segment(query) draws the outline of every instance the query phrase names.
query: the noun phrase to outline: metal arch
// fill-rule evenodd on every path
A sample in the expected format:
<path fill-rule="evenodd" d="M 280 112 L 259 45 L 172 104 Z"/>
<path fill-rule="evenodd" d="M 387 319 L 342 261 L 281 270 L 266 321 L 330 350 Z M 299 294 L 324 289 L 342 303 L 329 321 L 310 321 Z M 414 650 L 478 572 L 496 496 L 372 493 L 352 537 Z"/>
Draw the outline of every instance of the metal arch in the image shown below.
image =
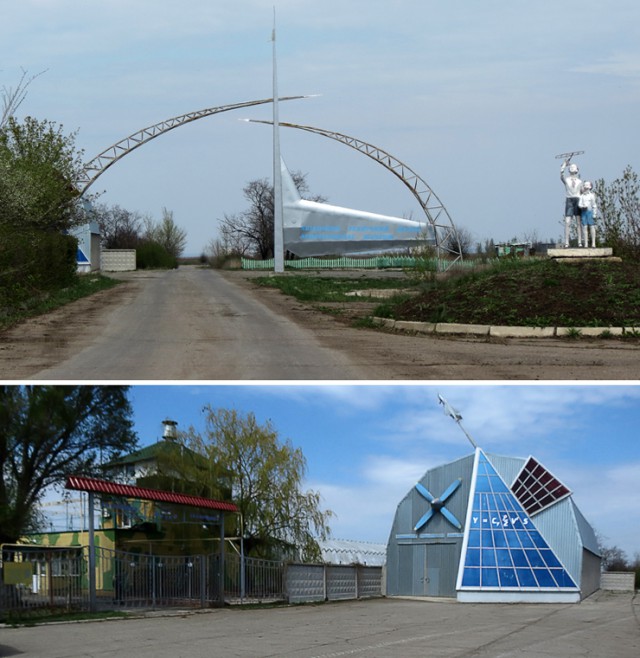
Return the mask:
<path fill-rule="evenodd" d="M 81 196 L 85 193 L 98 177 L 119 160 L 129 153 L 155 138 L 173 129 L 199 119 L 226 111 L 270 103 L 274 100 L 269 98 L 214 107 L 192 112 L 171 118 L 140 130 L 117 142 L 103 151 L 86 164 L 76 182 L 76 186 Z M 309 96 L 289 96 L 279 98 L 280 101 L 294 100 L 307 98 Z"/>
<path fill-rule="evenodd" d="M 455 256 L 449 267 L 454 263 L 462 259 L 462 250 L 458 234 L 454 224 L 445 207 L 431 188 L 415 171 L 384 150 L 362 140 L 337 132 L 315 127 L 283 122 L 279 122 L 280 126 L 294 128 L 325 136 L 340 142 L 364 154 L 381 164 L 403 182 L 417 199 L 434 231 L 436 248 L 450 253 Z M 457 246 L 458 252 L 446 246 L 453 240 Z M 272 124 L 272 121 L 256 120 L 249 120 L 253 123 Z M 445 224 L 439 221 L 442 216 L 448 220 Z"/>

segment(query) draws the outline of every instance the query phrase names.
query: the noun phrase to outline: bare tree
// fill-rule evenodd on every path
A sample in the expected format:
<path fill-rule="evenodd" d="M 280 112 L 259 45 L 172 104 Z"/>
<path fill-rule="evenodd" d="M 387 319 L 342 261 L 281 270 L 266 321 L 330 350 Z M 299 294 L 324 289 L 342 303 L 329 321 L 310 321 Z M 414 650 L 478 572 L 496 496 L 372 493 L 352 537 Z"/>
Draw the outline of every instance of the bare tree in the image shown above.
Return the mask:
<path fill-rule="evenodd" d="M 103 245 L 107 249 L 135 249 L 140 242 L 143 228 L 144 218 L 140 213 L 127 210 L 116 205 L 110 207 L 105 204 L 97 204 L 93 209 L 94 217 L 100 227 Z"/>
<path fill-rule="evenodd" d="M 8 88 L 3 85 L 0 91 L 0 99 L 2 107 L 2 111 L 0 117 L 0 129 L 1 131 L 8 121 L 15 113 L 26 98 L 28 88 L 33 81 L 46 71 L 43 71 L 35 75 L 29 76 L 27 71 L 22 68 L 22 74 L 16 88 Z"/>
<path fill-rule="evenodd" d="M 465 228 L 457 228 L 457 235 L 453 233 L 450 233 L 445 241 L 444 248 L 453 253 L 461 253 L 462 256 L 466 256 L 470 254 L 473 246 L 473 238 L 469 230 Z"/>
<path fill-rule="evenodd" d="M 274 251 L 274 200 L 273 187 L 267 179 L 257 179 L 249 182 L 243 189 L 244 198 L 250 203 L 250 207 L 243 212 L 230 215 L 225 215 L 220 221 L 220 231 L 224 241 L 231 246 L 234 250 L 243 255 L 254 253 L 262 259 L 272 258 Z M 299 172 L 291 174 L 300 195 L 305 195 L 308 191 L 306 176 Z M 311 199 L 318 202 L 327 201 L 324 197 L 316 196 Z"/>
<path fill-rule="evenodd" d="M 627 166 L 621 177 L 608 184 L 602 179 L 596 180 L 595 187 L 600 212 L 598 221 L 599 231 L 603 243 L 611 247 L 620 255 L 629 257 L 635 260 L 640 259 L 640 179 L 631 166 Z"/>

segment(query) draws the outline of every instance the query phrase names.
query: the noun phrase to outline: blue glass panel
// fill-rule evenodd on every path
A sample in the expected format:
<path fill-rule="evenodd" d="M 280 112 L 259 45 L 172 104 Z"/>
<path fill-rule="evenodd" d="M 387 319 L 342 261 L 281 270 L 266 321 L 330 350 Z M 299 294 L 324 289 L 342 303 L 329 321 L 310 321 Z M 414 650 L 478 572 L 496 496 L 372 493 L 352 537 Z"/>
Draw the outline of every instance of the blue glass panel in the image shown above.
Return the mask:
<path fill-rule="evenodd" d="M 526 559 L 525 552 L 521 549 L 511 549 L 511 555 L 513 563 L 516 567 L 528 567 L 529 565 Z"/>
<path fill-rule="evenodd" d="M 555 581 L 551 574 L 548 570 L 544 569 L 535 569 L 534 574 L 539 583 L 540 587 L 551 587 L 555 588 L 557 586 Z"/>
<path fill-rule="evenodd" d="M 491 492 L 491 488 L 489 482 L 489 478 L 485 476 L 478 476 L 476 483 L 476 492 L 482 493 L 486 493 Z"/>
<path fill-rule="evenodd" d="M 514 548 L 520 548 L 521 546 L 517 533 L 513 530 L 506 530 L 505 533 L 507 541 L 508 546 Z"/>
<path fill-rule="evenodd" d="M 505 549 L 496 549 L 496 556 L 497 564 L 501 566 L 505 566 L 512 567 L 512 562 L 511 557 L 509 551 Z"/>
<path fill-rule="evenodd" d="M 495 493 L 506 493 L 509 491 L 505 484 L 500 477 L 491 477 L 492 488 Z"/>
<path fill-rule="evenodd" d="M 534 544 L 528 532 L 521 531 L 520 533 L 519 531 L 519 539 L 521 543 L 521 545 L 525 548 L 533 548 Z"/>
<path fill-rule="evenodd" d="M 498 506 L 495 496 L 491 495 L 486 495 L 486 509 L 490 512 L 494 514 L 500 509 Z"/>
<path fill-rule="evenodd" d="M 548 567 L 561 567 L 560 563 L 553 552 L 550 549 L 546 548 L 544 549 L 540 549 L 540 553 L 545 563 Z"/>
<path fill-rule="evenodd" d="M 470 568 L 465 568 L 463 574 L 463 580 L 462 585 L 469 587 L 476 587 L 480 586 L 480 569 Z"/>
<path fill-rule="evenodd" d="M 468 549 L 466 559 L 465 565 L 468 566 L 474 567 L 480 566 L 480 549 L 472 548 L 474 549 Z"/>
<path fill-rule="evenodd" d="M 497 570 L 492 568 L 482 568 L 482 587 L 499 587 L 499 583 Z"/>
<path fill-rule="evenodd" d="M 517 568 L 516 572 L 520 587 L 524 587 L 528 588 L 537 586 L 537 582 L 531 569 Z"/>
<path fill-rule="evenodd" d="M 482 533 L 482 546 L 485 547 L 492 547 L 494 546 L 494 542 L 493 533 L 489 530 L 483 530 Z"/>
<path fill-rule="evenodd" d="M 535 545 L 540 548 L 546 548 L 547 546 L 545 541 L 537 530 L 532 529 L 530 532 L 531 537 Z"/>
<path fill-rule="evenodd" d="M 528 559 L 529 563 L 532 567 L 545 567 L 545 564 L 537 549 L 533 550 L 526 550 L 525 552 Z"/>
<path fill-rule="evenodd" d="M 481 545 L 480 542 L 481 536 L 480 531 L 474 530 L 469 532 L 468 545 L 470 547 L 478 547 Z"/>
<path fill-rule="evenodd" d="M 494 549 L 482 549 L 482 553 L 481 557 L 483 566 L 496 566 L 496 557 Z"/>
<path fill-rule="evenodd" d="M 501 529 L 493 533 L 494 539 L 494 543 L 496 547 L 506 547 L 507 543 L 506 538 L 504 533 Z"/>
<path fill-rule="evenodd" d="M 500 587 L 518 587 L 518 583 L 516 577 L 514 568 L 500 568 L 499 571 Z"/>
<path fill-rule="evenodd" d="M 571 578 L 564 569 L 560 568 L 555 568 L 550 570 L 559 587 L 573 587 L 576 585 Z"/>

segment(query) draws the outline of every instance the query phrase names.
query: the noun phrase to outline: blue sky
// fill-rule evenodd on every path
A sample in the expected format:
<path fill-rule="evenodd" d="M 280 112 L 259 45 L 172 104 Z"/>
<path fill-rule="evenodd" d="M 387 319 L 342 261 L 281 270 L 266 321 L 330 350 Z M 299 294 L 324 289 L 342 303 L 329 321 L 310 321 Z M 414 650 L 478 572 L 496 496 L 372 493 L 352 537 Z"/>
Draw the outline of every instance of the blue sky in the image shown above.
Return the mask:
<path fill-rule="evenodd" d="M 305 454 L 308 467 L 305 488 L 320 491 L 325 508 L 336 513 L 331 525 L 334 537 L 386 543 L 397 505 L 428 469 L 469 454 L 473 449 L 464 434 L 438 403 L 439 393 L 463 415 L 462 425 L 485 452 L 524 458 L 532 454 L 572 490 L 575 502 L 608 544 L 622 547 L 631 559 L 640 549 L 640 446 L 637 439 L 640 422 L 640 387 L 631 385 L 327 385 L 187 385 L 133 386 L 130 390 L 136 429 L 142 445 L 161 439 L 165 417 L 178 421 L 178 428 L 204 430 L 204 405 L 254 412 L 259 422 L 270 420 L 282 440 L 288 439 Z"/>
<path fill-rule="evenodd" d="M 560 235 L 563 197 L 555 154 L 584 149 L 578 161 L 584 178 L 614 180 L 628 164 L 638 170 L 637 117 L 640 111 L 640 43 L 637 38 L 640 5 L 634 0 L 605 3 L 589 0 L 578 3 L 408 0 L 324 0 L 242 0 L 231 2 L 149 0 L 89 2 L 82 0 L 0 0 L 0 87 L 14 87 L 23 68 L 31 74 L 47 71 L 34 81 L 18 114 L 56 121 L 68 131 L 78 130 L 77 143 L 88 160 L 133 131 L 199 109 L 271 97 L 271 33 L 274 5 L 277 11 L 279 82 L 281 95 L 322 94 L 317 98 L 281 104 L 280 119 L 349 134 L 383 148 L 415 170 L 434 190 L 458 227 L 467 229 L 475 240 L 535 237 L 553 240 Z M 217 233 L 218 219 L 246 208 L 241 189 L 249 180 L 272 177 L 271 132 L 267 127 L 240 122 L 238 118 L 270 118 L 269 106 L 207 117 L 162 136 L 123 159 L 99 179 L 94 191 L 105 191 L 100 200 L 160 218 L 163 206 L 173 211 L 175 220 L 188 231 L 188 253 L 198 254 Z M 423 217 L 410 192 L 377 163 L 327 138 L 283 129 L 282 151 L 291 170 L 306 172 L 310 190 L 335 204 L 400 216 Z"/>

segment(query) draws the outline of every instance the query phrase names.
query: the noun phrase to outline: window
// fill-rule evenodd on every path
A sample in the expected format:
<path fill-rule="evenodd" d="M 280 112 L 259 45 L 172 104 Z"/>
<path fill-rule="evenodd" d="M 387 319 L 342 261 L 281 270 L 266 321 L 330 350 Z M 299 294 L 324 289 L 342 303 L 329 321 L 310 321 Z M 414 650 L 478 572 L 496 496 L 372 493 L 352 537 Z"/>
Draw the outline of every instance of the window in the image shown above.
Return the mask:
<path fill-rule="evenodd" d="M 570 490 L 544 467 L 532 457 L 529 457 L 510 488 L 528 514 L 533 515 L 571 494 Z"/>

